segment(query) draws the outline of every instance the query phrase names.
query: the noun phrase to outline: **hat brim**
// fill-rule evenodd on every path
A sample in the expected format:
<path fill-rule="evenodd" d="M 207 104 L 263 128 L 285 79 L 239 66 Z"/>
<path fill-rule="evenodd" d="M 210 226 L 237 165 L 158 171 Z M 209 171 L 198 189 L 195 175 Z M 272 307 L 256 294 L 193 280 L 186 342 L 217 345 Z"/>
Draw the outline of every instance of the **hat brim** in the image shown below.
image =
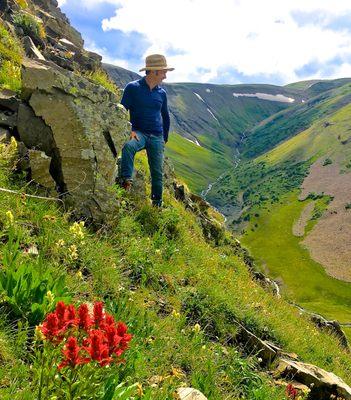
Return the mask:
<path fill-rule="evenodd" d="M 138 71 L 140 72 L 148 70 L 161 70 L 168 71 L 172 71 L 176 68 L 170 67 L 165 68 L 161 67 L 146 67 L 142 68 Z"/>

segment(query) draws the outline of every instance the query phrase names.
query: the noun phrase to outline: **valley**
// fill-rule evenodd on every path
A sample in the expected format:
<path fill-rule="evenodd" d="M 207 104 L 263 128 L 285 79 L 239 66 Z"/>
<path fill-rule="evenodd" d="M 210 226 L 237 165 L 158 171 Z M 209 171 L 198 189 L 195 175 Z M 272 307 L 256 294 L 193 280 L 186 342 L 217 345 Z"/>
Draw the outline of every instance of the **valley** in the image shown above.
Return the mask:
<path fill-rule="evenodd" d="M 225 216 L 227 227 L 235 232 L 255 259 L 256 267 L 277 282 L 284 296 L 307 309 L 346 324 L 351 322 L 351 249 L 351 179 L 350 114 L 351 91 L 350 78 L 336 80 L 299 82 L 281 87 L 266 85 L 241 85 L 165 84 L 169 99 L 173 131 L 166 152 L 172 163 L 178 176 L 186 182 L 190 189 L 200 194 Z M 121 72 L 119 80 L 123 86 L 131 76 Z"/>

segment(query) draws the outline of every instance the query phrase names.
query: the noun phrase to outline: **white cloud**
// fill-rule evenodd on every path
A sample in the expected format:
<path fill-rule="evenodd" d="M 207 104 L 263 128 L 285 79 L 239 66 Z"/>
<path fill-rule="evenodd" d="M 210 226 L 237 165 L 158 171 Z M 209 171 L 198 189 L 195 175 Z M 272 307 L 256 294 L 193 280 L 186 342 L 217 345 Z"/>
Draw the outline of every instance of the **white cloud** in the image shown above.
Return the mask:
<path fill-rule="evenodd" d="M 309 24 L 301 26 L 294 20 L 291 13 L 295 11 L 312 12 L 321 12 L 334 18 L 351 12 L 351 2 L 347 0 L 265 0 L 154 0 L 150 2 L 141 0 L 86 0 L 92 6 L 102 2 L 116 4 L 116 15 L 102 21 L 103 30 L 119 29 L 126 33 L 134 31 L 144 35 L 151 44 L 143 56 L 157 51 L 166 55 L 170 65 L 174 66 L 177 70 L 168 74 L 168 81 L 190 81 L 208 82 L 221 78 L 221 73 L 227 69 L 232 75 L 234 70 L 241 74 L 252 76 L 262 75 L 279 77 L 287 83 L 300 79 L 294 71 L 313 61 L 323 63 L 341 54 L 351 54 L 351 34 L 345 31 L 332 31 L 317 25 Z M 350 70 L 347 63 L 338 69 L 341 74 Z M 196 72 L 203 67 L 207 72 Z M 179 50 L 176 54 L 172 49 Z"/>

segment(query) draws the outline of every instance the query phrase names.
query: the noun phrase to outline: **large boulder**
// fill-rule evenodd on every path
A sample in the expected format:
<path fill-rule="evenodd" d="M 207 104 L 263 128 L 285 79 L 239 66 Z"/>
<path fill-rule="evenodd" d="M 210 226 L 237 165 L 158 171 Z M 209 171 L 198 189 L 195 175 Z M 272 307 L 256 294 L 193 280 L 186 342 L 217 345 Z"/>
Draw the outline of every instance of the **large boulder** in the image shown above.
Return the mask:
<path fill-rule="evenodd" d="M 346 400 L 351 400 L 351 388 L 340 378 L 334 374 L 326 371 L 314 365 L 309 364 L 282 358 L 279 363 L 279 365 L 275 373 L 276 377 L 282 377 L 286 379 L 293 379 L 309 387 L 311 391 L 308 398 L 314 400 L 328 399 L 334 396 Z"/>
<path fill-rule="evenodd" d="M 116 95 L 100 86 L 93 83 L 83 77 L 70 72 L 48 61 L 37 61 L 25 59 L 22 70 L 23 96 L 28 105 L 20 107 L 18 122 L 20 138 L 27 147 L 42 151 L 50 158 L 50 172 L 65 201 L 86 217 L 96 221 L 106 219 L 113 208 L 113 202 L 110 187 L 114 182 L 116 174 L 116 157 L 128 135 L 129 127 L 125 111 Z"/>

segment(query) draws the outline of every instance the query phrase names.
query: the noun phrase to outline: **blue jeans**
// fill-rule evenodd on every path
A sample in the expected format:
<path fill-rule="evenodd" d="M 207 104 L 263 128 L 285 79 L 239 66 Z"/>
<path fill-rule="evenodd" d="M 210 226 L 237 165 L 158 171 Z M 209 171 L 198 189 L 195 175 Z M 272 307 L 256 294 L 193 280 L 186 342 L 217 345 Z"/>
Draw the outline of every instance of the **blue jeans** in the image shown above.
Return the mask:
<path fill-rule="evenodd" d="M 132 180 L 134 165 L 134 159 L 136 152 L 146 149 L 151 178 L 151 198 L 154 205 L 158 206 L 162 206 L 163 178 L 164 141 L 163 135 L 160 136 L 145 134 L 140 131 L 136 131 L 139 141 L 132 139 L 125 143 L 122 149 L 121 174 L 122 179 L 127 180 Z"/>

